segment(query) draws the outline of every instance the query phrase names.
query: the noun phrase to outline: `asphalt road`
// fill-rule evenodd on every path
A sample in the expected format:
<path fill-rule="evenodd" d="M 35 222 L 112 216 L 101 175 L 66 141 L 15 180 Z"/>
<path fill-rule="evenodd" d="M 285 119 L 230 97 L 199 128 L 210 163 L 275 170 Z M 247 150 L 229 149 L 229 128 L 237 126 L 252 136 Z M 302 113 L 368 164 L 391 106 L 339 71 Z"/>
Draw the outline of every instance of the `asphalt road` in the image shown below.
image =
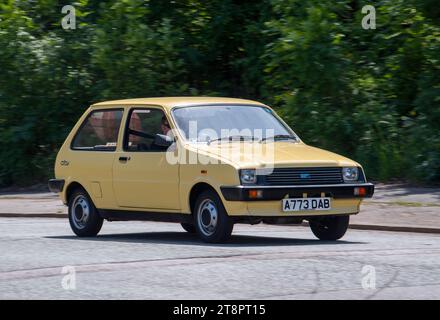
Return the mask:
<path fill-rule="evenodd" d="M 255 226 L 239 225 L 235 227 L 232 241 L 228 244 L 214 245 L 201 243 L 195 236 L 183 232 L 178 224 L 147 222 L 106 222 L 98 238 L 81 239 L 73 236 L 65 219 L 21 218 L 0 218 L 0 299 L 324 299 L 440 299 L 440 235 L 376 231 L 349 230 L 343 240 L 335 243 L 317 241 L 307 227 L 298 227 L 259 225 Z"/>

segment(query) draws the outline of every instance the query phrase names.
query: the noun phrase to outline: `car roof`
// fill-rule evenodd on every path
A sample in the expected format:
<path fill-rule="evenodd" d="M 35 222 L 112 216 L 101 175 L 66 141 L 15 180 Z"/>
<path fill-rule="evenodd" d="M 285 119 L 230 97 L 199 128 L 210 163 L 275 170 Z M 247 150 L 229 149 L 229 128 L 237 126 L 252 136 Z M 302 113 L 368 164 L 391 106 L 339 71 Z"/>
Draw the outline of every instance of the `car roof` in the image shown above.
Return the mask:
<path fill-rule="evenodd" d="M 141 105 L 159 105 L 165 108 L 170 109 L 174 107 L 185 106 L 198 105 L 221 104 L 259 105 L 264 106 L 264 104 L 252 100 L 232 98 L 218 97 L 156 97 L 152 98 L 140 98 L 119 100 L 107 101 L 96 103 L 90 106 L 93 107 L 107 107 Z"/>

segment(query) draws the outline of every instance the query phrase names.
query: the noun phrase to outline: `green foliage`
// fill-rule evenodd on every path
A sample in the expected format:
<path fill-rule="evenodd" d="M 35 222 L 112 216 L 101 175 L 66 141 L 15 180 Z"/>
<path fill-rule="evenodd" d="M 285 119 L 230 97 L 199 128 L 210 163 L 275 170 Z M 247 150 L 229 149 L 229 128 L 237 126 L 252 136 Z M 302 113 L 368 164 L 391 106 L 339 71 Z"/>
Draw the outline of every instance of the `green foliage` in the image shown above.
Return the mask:
<path fill-rule="evenodd" d="M 27 184 L 46 179 L 51 176 L 55 154 L 71 128 L 88 105 L 96 101 L 134 97 L 184 95 L 214 95 L 244 97 L 261 100 L 275 107 L 305 142 L 335 151 L 357 160 L 364 165 L 370 178 L 382 180 L 398 179 L 425 182 L 440 182 L 440 172 L 440 22 L 436 2 L 432 0 L 383 0 L 379 1 L 341 0 L 258 0 L 245 2 L 234 0 L 158 0 L 54 1 L 22 1 L 4 0 L 0 5 L 0 185 Z M 75 5 L 78 27 L 74 30 L 61 29 L 62 5 Z M 361 7 L 367 4 L 375 5 L 377 12 L 377 29 L 363 30 Z"/>
<path fill-rule="evenodd" d="M 274 39 L 266 47 L 265 94 L 280 110 L 306 142 L 331 149 L 356 159 L 364 165 L 369 177 L 384 180 L 395 179 L 428 182 L 440 182 L 440 150 L 439 143 L 440 131 L 436 125 L 440 114 L 439 69 L 439 28 L 433 18 L 420 8 L 427 8 L 421 1 L 385 0 L 374 3 L 363 1 L 283 1 L 273 0 L 275 17 L 266 23 L 268 31 Z M 372 3 L 377 9 L 377 30 L 364 30 L 361 26 L 361 7 Z"/>

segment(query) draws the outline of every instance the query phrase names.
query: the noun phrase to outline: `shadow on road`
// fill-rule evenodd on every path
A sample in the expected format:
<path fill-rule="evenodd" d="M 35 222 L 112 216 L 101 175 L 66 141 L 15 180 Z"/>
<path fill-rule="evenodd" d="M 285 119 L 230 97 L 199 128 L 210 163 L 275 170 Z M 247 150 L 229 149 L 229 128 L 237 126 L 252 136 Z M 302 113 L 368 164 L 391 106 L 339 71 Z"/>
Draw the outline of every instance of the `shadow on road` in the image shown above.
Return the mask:
<path fill-rule="evenodd" d="M 220 244 L 211 244 L 202 242 L 196 235 L 183 232 L 147 232 L 143 233 L 132 233 L 110 234 L 105 234 L 94 237 L 81 238 L 74 236 L 49 236 L 45 238 L 58 239 L 62 239 L 82 241 L 99 241 L 122 242 L 147 243 L 173 244 L 180 245 L 192 245 L 218 247 L 231 247 L 264 246 L 301 246 L 308 245 L 363 244 L 363 242 L 356 242 L 340 240 L 336 242 L 328 241 L 320 241 L 316 239 L 300 239 L 262 236 L 232 235 L 230 241 Z"/>

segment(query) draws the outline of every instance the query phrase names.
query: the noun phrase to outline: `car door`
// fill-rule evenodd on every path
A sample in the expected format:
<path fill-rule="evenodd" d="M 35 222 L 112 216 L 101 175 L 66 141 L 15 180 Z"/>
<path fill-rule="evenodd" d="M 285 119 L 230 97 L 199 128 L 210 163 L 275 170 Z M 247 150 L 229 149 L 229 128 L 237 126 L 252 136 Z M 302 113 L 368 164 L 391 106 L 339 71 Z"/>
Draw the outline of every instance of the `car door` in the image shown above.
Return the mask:
<path fill-rule="evenodd" d="M 168 121 L 162 109 L 157 107 L 130 108 L 127 118 L 122 150 L 118 152 L 114 160 L 113 171 L 113 186 L 117 202 L 120 207 L 130 208 L 142 208 L 152 210 L 180 210 L 179 191 L 179 164 L 172 164 L 167 161 L 166 153 L 168 148 L 155 145 L 156 134 L 166 134 L 169 129 Z"/>
<path fill-rule="evenodd" d="M 72 177 L 85 187 L 97 207 L 102 208 L 112 207 L 115 205 L 112 182 L 112 169 L 118 142 L 119 131 L 123 115 L 123 108 L 94 109 L 86 117 L 77 131 L 70 144 L 70 149 L 62 159 L 64 168 L 67 168 L 66 175 Z"/>

